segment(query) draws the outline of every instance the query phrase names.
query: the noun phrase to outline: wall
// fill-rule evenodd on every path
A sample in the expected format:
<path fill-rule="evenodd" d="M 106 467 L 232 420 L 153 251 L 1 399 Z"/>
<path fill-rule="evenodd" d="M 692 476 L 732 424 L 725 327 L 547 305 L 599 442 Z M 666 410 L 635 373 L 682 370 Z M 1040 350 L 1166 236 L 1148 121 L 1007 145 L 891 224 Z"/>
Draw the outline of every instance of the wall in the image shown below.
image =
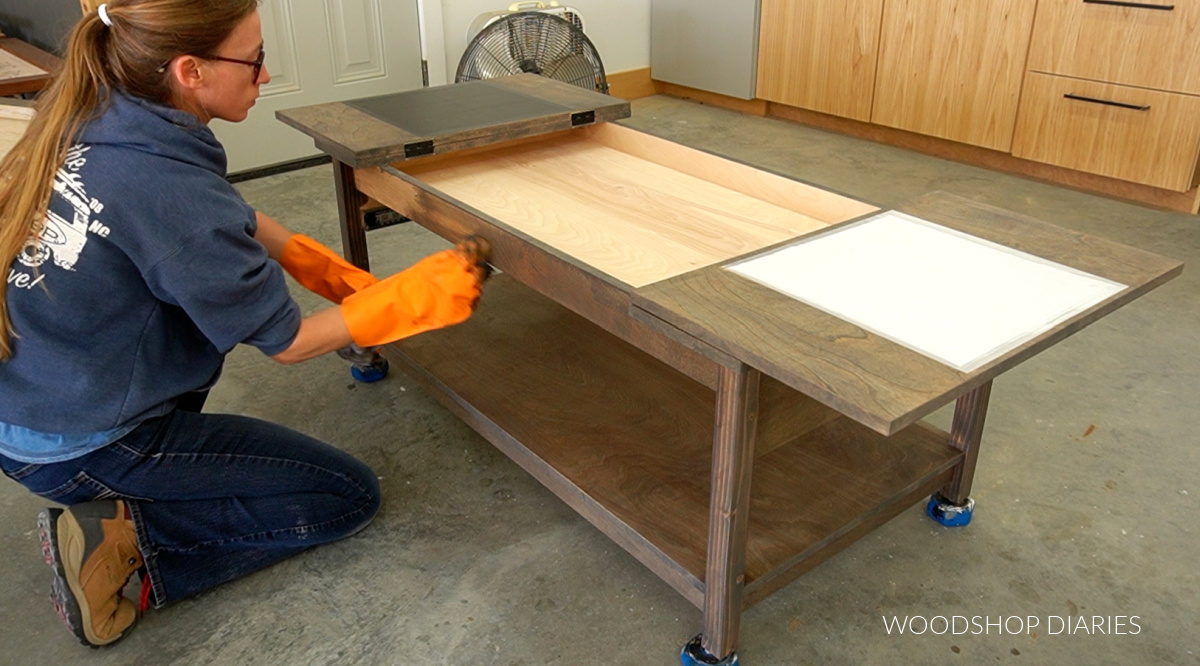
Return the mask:
<path fill-rule="evenodd" d="M 587 33 L 600 54 L 607 73 L 650 67 L 650 18 L 651 0 L 560 0 L 561 4 L 577 9 L 585 20 Z M 426 29 L 424 36 L 431 85 L 450 82 L 467 43 L 465 31 L 475 17 L 486 12 L 507 9 L 512 0 L 421 0 Z M 61 53 L 61 44 L 70 28 L 80 16 L 78 0 L 4 0 L 0 5 L 0 25 L 9 36 L 18 38 L 52 52 Z"/>
<path fill-rule="evenodd" d="M 583 17 L 587 34 L 599 52 L 607 74 L 649 67 L 650 59 L 650 0 L 560 0 L 560 4 L 576 9 Z M 507 9 L 513 0 L 425 0 L 426 42 L 431 85 L 450 82 L 467 43 L 466 30 L 474 18 L 482 13 Z"/>
<path fill-rule="evenodd" d="M 7 36 L 19 39 L 52 53 L 61 54 L 63 42 L 70 29 L 81 17 L 79 0 L 4 0 L 0 5 L 0 27 Z"/>

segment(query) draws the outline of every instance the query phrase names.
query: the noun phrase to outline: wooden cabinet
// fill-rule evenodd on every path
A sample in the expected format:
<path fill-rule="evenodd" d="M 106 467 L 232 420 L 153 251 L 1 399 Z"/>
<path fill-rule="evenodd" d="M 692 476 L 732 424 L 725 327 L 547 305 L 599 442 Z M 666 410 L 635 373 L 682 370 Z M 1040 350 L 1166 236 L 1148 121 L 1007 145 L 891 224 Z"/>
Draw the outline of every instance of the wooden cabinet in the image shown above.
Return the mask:
<path fill-rule="evenodd" d="M 1012 149 L 1014 156 L 1180 192 L 1192 189 L 1196 184 L 1197 161 L 1200 154 L 1200 24 L 1200 0 L 1149 1 L 1040 0 L 1031 47 L 1020 115 Z"/>
<path fill-rule="evenodd" d="M 1138 182 L 1176 191 L 1186 191 L 1194 186 L 1195 167 L 1200 149 L 1200 97 L 1184 95 L 1030 72 L 1027 76 L 1021 114 L 1013 146 L 1013 153 L 1020 157 L 1120 179 Z"/>
<path fill-rule="evenodd" d="M 761 0 L 757 95 L 760 99 L 868 122 L 870 116 L 883 0 Z"/>
<path fill-rule="evenodd" d="M 884 7 L 879 61 L 871 120 L 875 123 L 1002 151 L 1010 149 L 1036 0 L 887 0 Z"/>
<path fill-rule="evenodd" d="M 1180 210 L 1200 211 L 1200 0 L 761 0 L 757 90 L 764 113 Z"/>
<path fill-rule="evenodd" d="M 1135 6 L 1124 6 L 1085 0 L 1040 0 L 1029 59 L 1029 70 L 1087 79 L 1174 92 L 1200 94 L 1200 0 L 1151 0 L 1122 3 Z"/>

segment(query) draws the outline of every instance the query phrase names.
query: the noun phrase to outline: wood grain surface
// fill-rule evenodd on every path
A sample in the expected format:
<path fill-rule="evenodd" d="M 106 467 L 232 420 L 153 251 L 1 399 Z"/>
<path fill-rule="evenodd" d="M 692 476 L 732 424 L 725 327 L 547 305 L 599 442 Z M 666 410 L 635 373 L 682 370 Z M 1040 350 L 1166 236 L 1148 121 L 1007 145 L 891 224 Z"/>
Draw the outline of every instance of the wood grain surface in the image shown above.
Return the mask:
<path fill-rule="evenodd" d="M 677 143 L 617 124 L 605 123 L 587 128 L 584 132 L 592 140 L 635 157 L 721 186 L 781 207 L 798 212 L 829 224 L 845 221 L 878 210 L 876 206 L 811 184 Z"/>
<path fill-rule="evenodd" d="M 992 378 L 1172 278 L 1183 269 L 1180 262 L 943 193 L 933 193 L 898 209 L 904 212 L 1127 285 L 1123 291 L 967 374 L 868 332 L 852 324 L 714 265 L 635 291 L 634 306 L 740 360 L 887 436 L 894 433 L 967 391 Z"/>
<path fill-rule="evenodd" d="M 396 126 L 343 102 L 336 102 L 276 111 L 276 118 L 314 138 L 316 147 L 351 167 L 360 168 L 408 159 L 406 146 L 431 140 L 433 153 L 439 154 L 516 138 L 570 129 L 574 126 L 572 114 L 591 111 L 596 123 L 628 117 L 631 109 L 628 102 L 548 78 L 530 74 L 513 76 L 402 92 L 395 103 L 403 104 L 404 96 L 418 96 L 423 100 L 448 96 L 458 99 L 467 91 L 475 104 L 486 108 L 491 93 L 507 98 L 514 94 L 527 96 L 557 108 L 557 112 L 536 114 L 502 123 L 490 122 L 483 118 L 477 126 L 464 128 L 457 121 L 448 125 L 443 133 L 420 133 L 409 128 Z"/>
<path fill-rule="evenodd" d="M 713 392 L 502 274 L 487 282 L 478 313 L 461 325 L 411 338 L 388 348 L 387 353 L 464 420 L 696 605 L 702 606 L 716 400 Z M 947 444 L 947 433 L 919 425 L 887 439 L 843 417 L 793 433 L 777 425 L 787 420 L 773 411 L 789 411 L 803 396 L 763 378 L 762 421 L 778 424 L 758 431 L 757 440 L 770 452 L 754 460 L 745 583 L 749 591 L 761 577 L 779 586 L 809 559 L 823 559 L 848 542 L 841 539 L 862 526 L 876 526 L 910 505 L 914 488 L 926 493 L 943 485 L 961 454 Z M 759 584 L 756 600 L 766 595 Z"/>
<path fill-rule="evenodd" d="M 1006 152 L 1011 145 L 1036 0 L 890 0 L 885 5 L 871 122 Z"/>
<path fill-rule="evenodd" d="M 749 519 L 749 507 L 761 378 L 761 373 L 743 364 L 733 368 L 721 366 L 718 377 L 712 458 L 706 564 L 704 620 L 702 647 L 713 655 L 728 656 L 737 646 L 746 580 L 745 564 Z"/>
<path fill-rule="evenodd" d="M 1200 97 L 1030 72 L 1026 75 L 1021 113 L 1017 123 L 1012 149 L 1014 156 L 1181 192 L 1194 188 L 1200 149 Z M 1065 98 L 1066 93 L 1137 106 L 1144 109 L 1125 108 L 1091 101 Z"/>
<path fill-rule="evenodd" d="M 865 121 L 870 119 L 879 43 L 882 0 L 763 0 L 761 8 L 757 88 L 759 98 L 839 116 Z"/>
<path fill-rule="evenodd" d="M 1077 0 L 1039 0 L 1027 67 L 1032 71 L 1057 74 L 1105 82 L 1200 95 L 1200 3 L 1193 0 L 1139 0 L 1139 4 L 1173 6 L 1168 10 L 1087 3 Z"/>
<path fill-rule="evenodd" d="M 582 134 L 563 137 L 551 142 L 533 143 L 404 169 L 410 175 L 457 200 L 503 222 L 635 288 L 716 263 L 827 226 L 821 220 L 601 144 Z"/>
<path fill-rule="evenodd" d="M 377 200 L 454 243 L 469 234 L 481 235 L 491 243 L 493 252 L 491 264 L 607 331 L 645 351 L 708 387 L 716 386 L 716 370 L 713 363 L 696 352 L 676 343 L 661 332 L 629 317 L 630 293 L 628 286 L 614 280 L 488 216 L 465 207 L 424 183 L 390 166 L 361 169 L 354 171 L 356 184 Z"/>

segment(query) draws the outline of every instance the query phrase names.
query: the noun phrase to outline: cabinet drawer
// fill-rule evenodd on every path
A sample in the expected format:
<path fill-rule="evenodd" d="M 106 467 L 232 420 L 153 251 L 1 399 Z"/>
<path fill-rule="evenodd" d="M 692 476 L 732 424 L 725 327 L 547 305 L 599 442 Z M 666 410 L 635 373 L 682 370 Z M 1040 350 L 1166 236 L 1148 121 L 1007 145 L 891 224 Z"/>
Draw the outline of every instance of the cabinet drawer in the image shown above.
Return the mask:
<path fill-rule="evenodd" d="M 1177 191 L 1188 191 L 1194 184 L 1200 140 L 1200 97 L 1105 84 L 1029 72 L 1026 77 L 1013 143 L 1013 154 L 1018 157 Z"/>
<path fill-rule="evenodd" d="M 1040 0 L 1034 25 L 1028 69 L 1035 71 L 1177 92 L 1200 94 L 1200 0 L 1121 0 L 1122 4 L 1111 4 L 1112 0 Z"/>

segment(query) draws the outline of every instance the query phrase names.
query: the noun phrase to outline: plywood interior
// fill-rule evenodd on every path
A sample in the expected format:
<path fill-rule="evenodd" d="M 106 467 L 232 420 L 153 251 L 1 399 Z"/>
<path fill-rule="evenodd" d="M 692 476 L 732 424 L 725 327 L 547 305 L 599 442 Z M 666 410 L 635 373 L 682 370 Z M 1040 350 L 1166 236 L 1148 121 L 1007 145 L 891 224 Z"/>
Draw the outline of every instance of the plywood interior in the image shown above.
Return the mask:
<path fill-rule="evenodd" d="M 712 166 L 711 180 L 652 160 L 585 130 L 471 155 L 396 166 L 443 193 L 635 288 L 716 263 L 828 226 L 830 220 L 868 212 L 871 207 L 855 202 L 840 214 L 802 210 L 800 202 L 790 206 L 787 196 L 759 197 L 713 182 L 747 167 L 697 151 L 692 153 Z M 792 182 L 794 188 L 812 200 L 814 187 Z M 853 201 L 828 193 L 831 199 Z"/>

